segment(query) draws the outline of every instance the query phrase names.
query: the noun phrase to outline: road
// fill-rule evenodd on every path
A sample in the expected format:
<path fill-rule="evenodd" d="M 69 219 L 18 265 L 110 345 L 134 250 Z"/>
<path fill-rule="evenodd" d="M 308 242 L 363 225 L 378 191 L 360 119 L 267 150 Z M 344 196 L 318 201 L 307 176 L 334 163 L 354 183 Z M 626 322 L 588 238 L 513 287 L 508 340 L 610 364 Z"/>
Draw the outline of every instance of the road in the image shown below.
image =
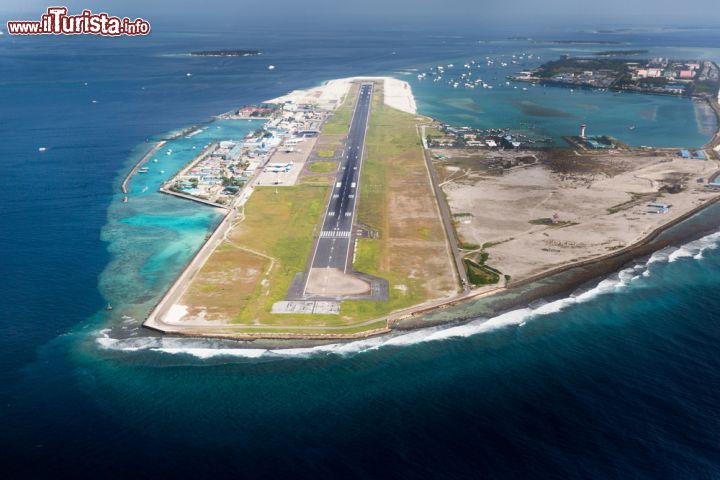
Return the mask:
<path fill-rule="evenodd" d="M 423 148 L 424 156 L 438 206 L 454 261 L 457 274 L 458 274 L 463 292 L 467 293 L 470 289 L 469 280 L 462 261 L 451 215 L 450 210 L 440 185 L 436 170 L 432 162 L 431 154 L 429 148 Z M 425 145 L 424 125 L 421 131 L 421 136 Z"/>
<path fill-rule="evenodd" d="M 337 175 L 324 217 L 321 230 L 312 255 L 311 269 L 333 268 L 349 274 L 352 270 L 353 241 L 353 227 L 359 183 L 360 168 L 364 151 L 365 138 L 373 95 L 373 83 L 363 83 L 360 87 L 352 117 L 345 147 L 341 157 Z"/>

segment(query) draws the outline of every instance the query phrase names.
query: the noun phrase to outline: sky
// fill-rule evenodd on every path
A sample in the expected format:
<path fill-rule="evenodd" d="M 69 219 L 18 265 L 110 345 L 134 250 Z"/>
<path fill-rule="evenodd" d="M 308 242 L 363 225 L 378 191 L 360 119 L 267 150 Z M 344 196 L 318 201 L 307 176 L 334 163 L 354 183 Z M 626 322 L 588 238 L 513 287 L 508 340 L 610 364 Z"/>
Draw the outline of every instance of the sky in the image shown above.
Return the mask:
<path fill-rule="evenodd" d="M 560 25 L 570 22 L 585 26 L 632 25 L 691 25 L 695 23 L 717 26 L 720 21 L 720 8 L 717 0 L 685 0 L 681 2 L 665 0 L 406 0 L 165 0 L 1 0 L 0 5 L 0 18 L 16 20 L 37 18 L 49 5 L 66 5 L 72 13 L 88 8 L 96 12 L 103 11 L 113 15 L 145 18 L 151 21 L 161 22 L 185 21 L 194 19 L 207 25 L 214 21 L 224 25 L 248 20 L 266 22 L 300 21 L 314 23 L 331 22 L 350 22 L 358 18 L 376 23 L 409 22 L 419 24 L 456 22 L 465 24 L 490 25 L 506 24 L 519 25 Z M 15 18 L 20 13 L 24 18 Z"/>

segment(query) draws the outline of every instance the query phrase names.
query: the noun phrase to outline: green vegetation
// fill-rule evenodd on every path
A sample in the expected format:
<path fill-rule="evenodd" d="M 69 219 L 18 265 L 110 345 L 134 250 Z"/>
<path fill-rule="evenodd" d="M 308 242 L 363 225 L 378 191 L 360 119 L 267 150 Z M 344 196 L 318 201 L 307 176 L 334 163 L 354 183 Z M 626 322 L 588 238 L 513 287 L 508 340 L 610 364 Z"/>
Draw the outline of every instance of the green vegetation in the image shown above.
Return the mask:
<path fill-rule="evenodd" d="M 630 192 L 631 198 L 629 201 L 613 206 L 607 209 L 608 214 L 613 214 L 618 212 L 632 207 L 646 200 L 650 200 L 656 198 L 658 195 L 655 193 L 638 193 Z"/>
<path fill-rule="evenodd" d="M 546 225 L 546 226 L 558 228 L 570 226 L 577 224 L 575 222 L 565 221 L 554 221 L 550 218 L 537 218 L 539 219 L 530 220 L 528 223 L 535 225 Z"/>
<path fill-rule="evenodd" d="M 638 49 L 634 50 L 609 50 L 597 52 L 594 52 L 593 55 L 607 57 L 612 56 L 635 55 L 637 55 L 649 53 L 649 51 L 644 49 Z"/>
<path fill-rule="evenodd" d="M 535 225 L 552 225 L 554 221 L 550 218 L 540 218 L 538 219 L 530 220 L 528 223 Z"/>
<path fill-rule="evenodd" d="M 483 250 L 505 243 L 514 239 L 514 237 L 511 237 L 500 241 L 492 242 L 485 242 L 482 246 Z"/>
<path fill-rule="evenodd" d="M 245 210 L 245 219 L 233 232 L 230 239 L 233 243 L 262 253 L 276 260 L 276 264 L 267 277 L 267 287 L 259 283 L 252 294 L 248 296 L 245 306 L 235 319 L 243 323 L 259 319 L 264 323 L 275 323 L 288 321 L 282 316 L 271 316 L 270 311 L 273 303 L 284 298 L 295 274 L 303 270 L 312 247 L 314 228 L 323 211 L 328 187 L 296 186 L 277 189 L 269 187 L 258 187 L 246 205 Z"/>
<path fill-rule="evenodd" d="M 231 177 L 223 176 L 222 179 L 222 184 L 225 188 L 230 186 L 235 187 L 242 187 L 246 182 L 244 179 L 235 177 Z"/>
<path fill-rule="evenodd" d="M 660 77 L 655 78 L 645 78 L 638 81 L 640 86 L 649 87 L 661 87 L 666 86 L 669 82 L 668 78 Z"/>
<path fill-rule="evenodd" d="M 493 285 L 499 282 L 500 277 L 498 272 L 482 263 L 478 263 L 466 258 L 463 261 L 469 280 L 474 286 Z"/>
<path fill-rule="evenodd" d="M 334 156 L 335 152 L 334 150 L 319 150 L 318 152 L 318 156 L 326 158 L 330 158 Z"/>
<path fill-rule="evenodd" d="M 347 134 L 352 116 L 354 102 L 357 92 L 357 87 L 352 87 L 351 91 L 346 96 L 342 105 L 338 107 L 333 114 L 323 126 L 323 135 L 343 134 Z"/>
<path fill-rule="evenodd" d="M 713 96 L 717 94 L 720 83 L 712 81 L 698 81 L 694 83 L 692 89 L 691 94 L 696 95 L 709 95 Z"/>
<path fill-rule="evenodd" d="M 238 222 L 224 243 L 216 249 L 193 281 L 182 301 L 193 312 L 205 309 L 216 318 L 230 318 L 244 332 L 293 332 L 294 327 L 317 326 L 312 330 L 294 330 L 298 333 L 350 333 L 384 327 L 386 322 L 381 321 L 358 327 L 357 321 L 372 318 L 372 312 L 377 312 L 378 316 L 389 311 L 383 302 L 373 302 L 375 310 L 369 312 L 358 306 L 347 308 L 343 304 L 343 312 L 358 312 L 350 315 L 272 315 L 271 308 L 276 301 L 283 300 L 296 273 L 303 271 L 313 245 L 313 234 L 327 201 L 328 186 L 300 185 L 280 188 L 258 187 L 246 205 L 244 220 Z M 371 254 L 362 256 L 370 263 L 378 261 Z M 377 247 L 368 245 L 370 252 Z M 326 331 L 322 327 L 333 327 Z"/>
<path fill-rule="evenodd" d="M 233 319 L 232 332 L 299 333 L 353 333 L 386 327 L 385 320 L 371 320 L 457 290 L 445 246 L 445 237 L 425 165 L 414 116 L 385 106 L 379 85 L 374 96 L 366 146 L 367 157 L 362 166 L 357 216 L 358 222 L 378 231 L 379 237 L 358 239 L 354 270 L 386 279 L 389 284 L 388 301 L 342 301 L 340 315 L 271 314 L 272 304 L 284 299 L 296 274 L 305 270 L 329 191 L 328 184 L 304 183 L 291 187 L 258 187 L 245 206 L 244 216 L 229 233 L 226 241 L 218 247 L 192 282 L 182 301 L 193 314 L 206 310 L 209 318 Z M 319 140 L 323 146 L 339 141 L 347 132 L 357 87 L 326 124 Z M 311 172 L 326 173 L 338 168 L 335 161 L 318 161 L 307 166 Z M 390 209 L 391 204 L 404 206 Z"/>
<path fill-rule="evenodd" d="M 315 162 L 310 164 L 309 168 L 311 172 L 316 173 L 325 173 L 334 171 L 337 167 L 337 162 Z"/>
<path fill-rule="evenodd" d="M 385 315 L 395 310 L 409 307 L 440 295 L 437 289 L 443 292 L 454 291 L 454 280 L 445 248 L 443 227 L 438 217 L 428 217 L 428 212 L 436 212 L 434 196 L 425 165 L 414 115 L 395 110 L 384 104 L 380 88 L 376 87 L 366 141 L 367 157 L 362 164 L 357 221 L 379 232 L 379 239 L 359 239 L 354 265 L 356 271 L 387 279 L 389 286 L 388 301 L 343 301 L 340 314 L 362 319 Z M 390 205 L 404 205 L 391 210 Z"/>
<path fill-rule="evenodd" d="M 587 71 L 609 70 L 618 75 L 625 75 L 628 71 L 627 60 L 610 58 L 566 58 L 544 63 L 538 70 L 538 76 L 542 78 L 548 78 L 565 73 L 580 73 Z"/>

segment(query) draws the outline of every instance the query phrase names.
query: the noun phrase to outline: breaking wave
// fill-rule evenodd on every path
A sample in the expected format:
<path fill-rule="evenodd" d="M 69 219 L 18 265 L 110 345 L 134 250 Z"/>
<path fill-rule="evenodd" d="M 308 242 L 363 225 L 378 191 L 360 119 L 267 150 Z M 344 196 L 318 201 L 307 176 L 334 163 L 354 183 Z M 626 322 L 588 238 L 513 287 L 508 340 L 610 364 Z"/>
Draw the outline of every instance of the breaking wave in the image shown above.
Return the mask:
<path fill-rule="evenodd" d="M 479 318 L 460 325 L 433 327 L 350 342 L 303 348 L 240 348 L 237 342 L 227 340 L 168 337 L 147 337 L 113 338 L 109 329 L 99 331 L 96 342 L 103 349 L 127 352 L 155 352 L 171 355 L 188 355 L 200 359 L 208 359 L 222 357 L 233 357 L 250 359 L 269 358 L 297 358 L 326 355 L 349 356 L 390 346 L 400 347 L 450 339 L 468 337 L 503 328 L 516 327 L 520 328 L 528 322 L 544 316 L 557 313 L 573 305 L 589 301 L 601 295 L 618 291 L 644 277 L 649 277 L 653 264 L 672 263 L 680 259 L 702 259 L 705 250 L 713 250 L 720 246 L 720 231 L 678 247 L 668 247 L 654 253 L 645 261 L 624 269 L 604 279 L 589 289 L 575 292 L 564 298 L 510 311 L 491 318 Z"/>

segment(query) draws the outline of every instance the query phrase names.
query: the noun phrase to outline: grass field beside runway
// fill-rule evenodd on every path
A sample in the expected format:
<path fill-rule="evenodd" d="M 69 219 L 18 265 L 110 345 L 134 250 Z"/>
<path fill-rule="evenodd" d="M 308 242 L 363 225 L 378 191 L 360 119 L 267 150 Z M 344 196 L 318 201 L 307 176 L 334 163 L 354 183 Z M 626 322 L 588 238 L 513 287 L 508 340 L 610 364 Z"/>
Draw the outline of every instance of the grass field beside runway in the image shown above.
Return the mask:
<path fill-rule="evenodd" d="M 384 105 L 381 86 L 376 86 L 366 143 L 367 158 L 362 163 L 359 199 L 356 222 L 369 226 L 380 234 L 378 239 L 359 239 L 354 264 L 355 270 L 383 278 L 389 281 L 389 298 L 387 302 L 367 301 L 346 301 L 342 303 L 341 314 L 361 319 L 370 318 L 446 295 L 455 291 L 451 262 L 446 249 L 444 232 L 425 165 L 421 143 L 416 127 L 416 116 Z"/>
<path fill-rule="evenodd" d="M 330 182 L 320 183 L 321 175 L 308 175 L 313 183 L 302 182 L 294 187 L 258 187 L 244 208 L 244 216 L 196 276 L 180 303 L 188 306 L 190 313 L 195 315 L 205 310 L 207 319 L 224 319 L 243 332 L 292 333 L 355 333 L 385 327 L 385 321 L 371 322 L 374 318 L 454 292 L 454 282 L 443 231 L 423 157 L 415 116 L 383 105 L 382 84 L 376 84 L 365 147 L 366 157 L 362 164 L 356 222 L 364 224 L 380 233 L 377 239 L 358 239 L 354 270 L 384 278 L 389 282 L 389 301 L 342 301 L 340 315 L 274 315 L 270 313 L 273 303 L 284 299 L 295 275 L 305 269 L 330 191 Z M 326 145 L 341 141 L 347 133 L 357 88 L 353 87 L 352 92 L 338 111 L 324 126 L 317 148 L 327 149 Z M 338 167 L 336 162 L 317 161 L 309 167 L 310 173 L 324 173 Z M 317 327 L 310 332 L 303 327 Z"/>

